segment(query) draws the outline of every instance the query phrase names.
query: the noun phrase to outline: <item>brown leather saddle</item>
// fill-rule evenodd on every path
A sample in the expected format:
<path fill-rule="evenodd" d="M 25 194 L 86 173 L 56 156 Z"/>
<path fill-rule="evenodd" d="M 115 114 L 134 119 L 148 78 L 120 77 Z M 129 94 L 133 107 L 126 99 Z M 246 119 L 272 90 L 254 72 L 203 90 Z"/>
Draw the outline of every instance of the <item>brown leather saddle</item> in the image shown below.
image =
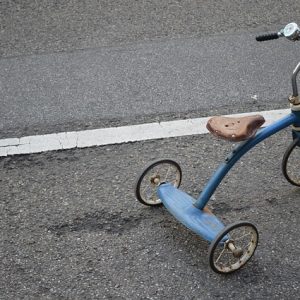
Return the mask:
<path fill-rule="evenodd" d="M 255 134 L 265 121 L 264 117 L 260 115 L 252 115 L 254 116 L 238 117 L 226 117 L 220 116 L 212 117 L 208 122 L 206 126 L 209 131 L 214 135 L 229 141 L 236 142 L 246 140 L 255 135 Z"/>

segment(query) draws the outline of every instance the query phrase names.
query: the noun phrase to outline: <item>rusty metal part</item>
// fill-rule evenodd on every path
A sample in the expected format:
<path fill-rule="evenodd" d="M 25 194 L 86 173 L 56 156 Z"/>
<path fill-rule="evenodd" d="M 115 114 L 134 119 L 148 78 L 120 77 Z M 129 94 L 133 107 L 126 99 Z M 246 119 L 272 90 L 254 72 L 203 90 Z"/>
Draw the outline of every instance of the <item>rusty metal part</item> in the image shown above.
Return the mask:
<path fill-rule="evenodd" d="M 292 130 L 299 132 L 300 132 L 300 127 L 295 127 L 297 126 L 292 125 Z"/>
<path fill-rule="evenodd" d="M 160 175 L 158 174 L 153 176 L 152 176 L 150 180 L 152 184 L 157 185 L 160 183 Z"/>
<path fill-rule="evenodd" d="M 239 247 L 235 247 L 234 243 L 232 241 L 228 241 L 227 243 L 227 247 L 232 253 L 234 257 L 239 258 L 243 255 L 243 250 L 240 248 Z"/>
<path fill-rule="evenodd" d="M 204 212 L 209 214 L 213 214 L 213 213 L 210 208 L 206 205 L 203 209 Z"/>
<path fill-rule="evenodd" d="M 299 105 L 300 103 L 300 101 L 299 96 L 291 96 L 293 95 L 289 96 L 288 101 L 289 99 L 289 102 L 293 105 Z"/>

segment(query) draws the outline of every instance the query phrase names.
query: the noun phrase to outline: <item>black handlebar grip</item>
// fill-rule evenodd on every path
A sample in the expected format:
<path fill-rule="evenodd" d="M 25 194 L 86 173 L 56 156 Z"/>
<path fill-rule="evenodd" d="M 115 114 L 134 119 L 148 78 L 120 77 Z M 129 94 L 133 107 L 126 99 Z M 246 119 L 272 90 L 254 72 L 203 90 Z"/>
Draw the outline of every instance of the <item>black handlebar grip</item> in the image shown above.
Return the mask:
<path fill-rule="evenodd" d="M 272 33 L 268 34 L 260 35 L 256 37 L 256 41 L 260 41 L 258 42 L 264 41 L 276 39 L 280 38 L 279 37 L 278 33 Z"/>

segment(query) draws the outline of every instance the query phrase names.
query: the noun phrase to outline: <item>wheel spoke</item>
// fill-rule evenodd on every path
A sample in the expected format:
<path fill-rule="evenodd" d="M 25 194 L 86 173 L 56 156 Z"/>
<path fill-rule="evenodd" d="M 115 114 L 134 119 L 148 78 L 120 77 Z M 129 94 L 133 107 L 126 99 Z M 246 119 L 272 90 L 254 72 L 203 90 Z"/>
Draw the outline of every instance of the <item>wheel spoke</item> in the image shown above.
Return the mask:
<path fill-rule="evenodd" d="M 165 176 L 165 180 L 163 181 L 167 182 L 168 175 L 171 167 L 170 165 L 167 170 L 167 172 Z"/>
<path fill-rule="evenodd" d="M 219 263 L 218 262 L 223 254 L 225 252 L 226 248 L 224 248 L 219 255 L 215 262 L 215 263 Z"/>
<path fill-rule="evenodd" d="M 157 199 L 153 199 L 154 197 L 155 195 L 156 197 L 156 191 L 153 191 L 150 197 L 148 198 L 150 199 L 154 200 L 153 201 Z"/>
<path fill-rule="evenodd" d="M 146 186 L 142 191 L 143 195 L 149 187 L 150 188 L 151 188 L 151 184 L 150 184 L 146 185 Z"/>
<path fill-rule="evenodd" d="M 240 237 L 239 238 L 235 238 L 234 241 L 236 241 L 240 240 L 245 237 L 251 235 L 251 233 L 249 232 L 245 234 L 244 234 Z"/>
<path fill-rule="evenodd" d="M 247 245 L 246 247 L 247 249 L 251 246 L 252 242 L 252 239 Z"/>

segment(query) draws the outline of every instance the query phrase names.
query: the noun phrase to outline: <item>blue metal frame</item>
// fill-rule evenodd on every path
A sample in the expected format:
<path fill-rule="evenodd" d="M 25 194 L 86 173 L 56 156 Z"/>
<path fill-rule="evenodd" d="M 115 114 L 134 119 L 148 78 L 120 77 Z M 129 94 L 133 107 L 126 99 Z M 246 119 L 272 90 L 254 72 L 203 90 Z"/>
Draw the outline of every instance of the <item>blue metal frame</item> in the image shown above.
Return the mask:
<path fill-rule="evenodd" d="M 292 132 L 293 140 L 297 138 L 300 140 L 300 132 L 295 130 L 292 130 Z M 300 146 L 300 144 L 297 145 Z"/>
<path fill-rule="evenodd" d="M 252 138 L 246 141 L 239 144 L 219 167 L 208 182 L 199 196 L 197 200 L 194 204 L 195 207 L 202 210 L 205 206 L 222 180 L 238 160 L 246 153 L 256 145 L 267 138 L 285 128 L 293 124 L 299 127 L 300 121 L 300 112 L 296 111 L 292 111 L 289 115 L 270 125 L 266 127 L 261 130 Z"/>
<path fill-rule="evenodd" d="M 215 239 L 219 232 L 224 228 L 224 224 L 214 215 L 210 213 L 200 210 L 193 205 L 196 200 L 186 193 L 169 183 L 162 183 L 158 188 L 157 193 L 159 198 L 162 202 L 165 207 L 178 221 L 197 234 L 209 242 Z M 228 239 L 225 235 L 224 240 Z"/>
<path fill-rule="evenodd" d="M 208 241 L 214 240 L 217 235 L 224 227 L 223 223 L 214 215 L 203 210 L 207 203 L 218 186 L 229 171 L 240 158 L 257 144 L 265 139 L 292 124 L 300 128 L 300 111 L 296 112 L 292 111 L 289 115 L 259 131 L 254 137 L 237 145 L 237 146 L 215 172 L 204 188 L 202 192 L 196 200 L 186 193 L 175 187 L 169 183 L 164 183 L 159 186 L 157 190 L 158 197 L 169 212 L 178 220 L 188 228 Z M 226 235 L 223 239 L 228 239 Z M 294 135 L 299 133 L 296 131 Z"/>

